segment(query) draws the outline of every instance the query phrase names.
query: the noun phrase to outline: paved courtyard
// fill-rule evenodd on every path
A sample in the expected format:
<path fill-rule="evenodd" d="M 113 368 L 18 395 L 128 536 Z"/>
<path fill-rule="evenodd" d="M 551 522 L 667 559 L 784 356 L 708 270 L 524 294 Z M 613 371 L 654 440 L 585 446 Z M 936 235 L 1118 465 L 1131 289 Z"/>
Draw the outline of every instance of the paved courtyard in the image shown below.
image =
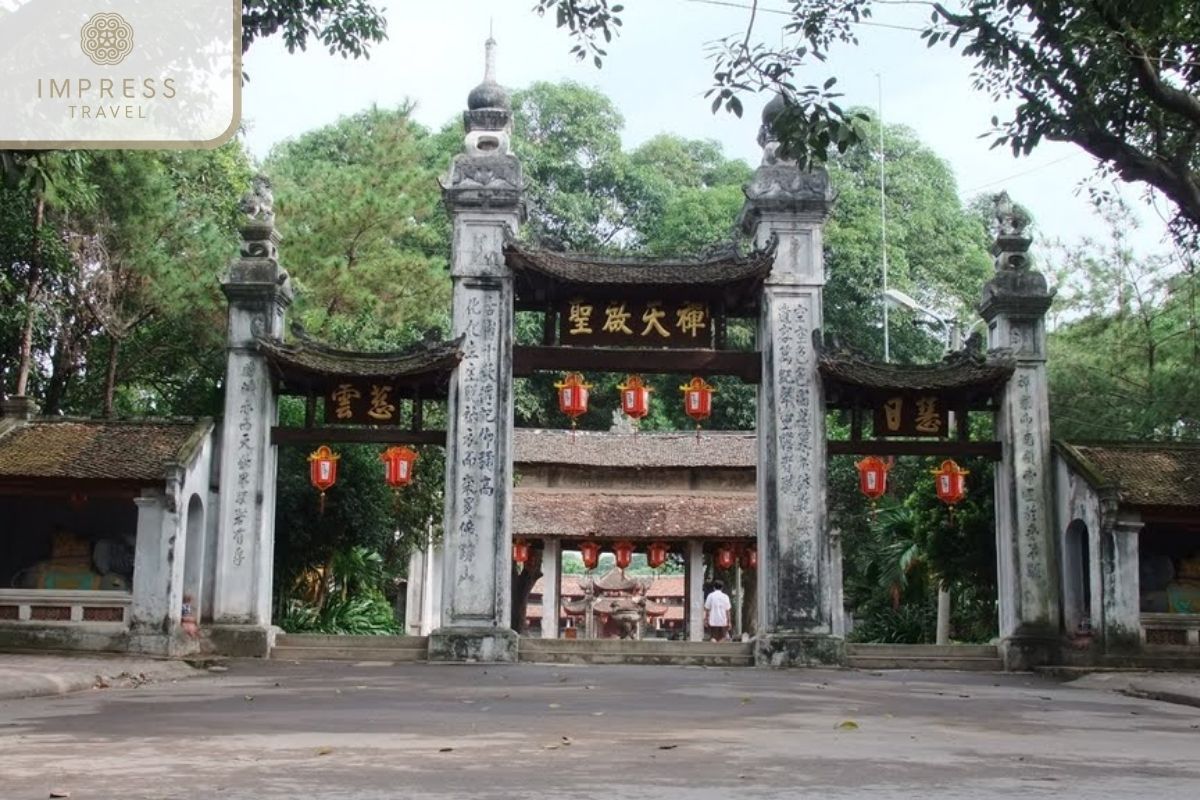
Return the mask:
<path fill-rule="evenodd" d="M 1195 799 L 1200 791 L 1200 710 L 1022 675 L 952 673 L 734 670 L 658 667 L 458 666 L 234 662 L 228 672 L 181 681 L 0 702 L 0 795 L 6 800 L 44 799 L 55 789 L 73 798 L 560 798 L 583 800 L 695 798 L 1008 797 Z"/>

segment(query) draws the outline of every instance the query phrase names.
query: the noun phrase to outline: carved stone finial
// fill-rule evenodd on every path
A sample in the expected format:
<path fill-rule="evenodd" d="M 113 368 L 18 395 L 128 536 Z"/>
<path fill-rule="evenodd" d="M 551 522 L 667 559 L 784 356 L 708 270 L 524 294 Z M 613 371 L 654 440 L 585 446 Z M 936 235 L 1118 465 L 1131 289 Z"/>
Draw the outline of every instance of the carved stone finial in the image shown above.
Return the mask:
<path fill-rule="evenodd" d="M 1031 221 L 1027 213 L 1021 208 L 1013 203 L 1007 192 L 1000 192 L 992 197 L 997 225 L 998 236 L 1023 237 L 1026 229 Z"/>
<path fill-rule="evenodd" d="M 270 181 L 266 176 L 259 174 L 254 176 L 251 187 L 241 201 L 240 208 L 245 217 L 240 229 L 241 238 L 240 255 L 244 258 L 277 260 L 279 237 L 274 225 L 273 194 Z"/>
<path fill-rule="evenodd" d="M 783 157 L 776 124 L 788 109 L 788 101 L 782 93 L 776 93 L 763 109 L 757 142 L 763 149 L 763 165 L 787 164 L 795 162 Z"/>
<path fill-rule="evenodd" d="M 251 187 L 241 201 L 240 208 L 250 221 L 274 224 L 273 199 L 273 193 L 271 183 L 265 175 L 257 174 L 253 177 Z"/>
<path fill-rule="evenodd" d="M 1005 191 L 992 197 L 996 227 L 996 237 L 991 249 L 995 261 L 996 275 L 985 285 L 979 311 L 988 321 L 1002 313 L 1026 317 L 1043 315 L 1047 311 L 1055 293 L 1049 287 L 1044 275 L 1032 267 L 1029 255 L 1032 239 L 1025 233 L 1031 221 L 1026 212 L 1013 202 Z"/>

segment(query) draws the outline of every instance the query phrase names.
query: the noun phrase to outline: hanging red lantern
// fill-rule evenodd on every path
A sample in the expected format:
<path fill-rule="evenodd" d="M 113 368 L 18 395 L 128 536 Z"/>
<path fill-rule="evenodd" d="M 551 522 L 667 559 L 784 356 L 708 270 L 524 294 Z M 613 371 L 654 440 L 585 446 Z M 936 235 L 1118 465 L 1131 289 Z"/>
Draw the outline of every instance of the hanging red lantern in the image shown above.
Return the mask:
<path fill-rule="evenodd" d="M 529 561 L 530 555 L 530 545 L 524 539 L 516 539 L 513 544 L 513 559 L 515 563 L 523 565 Z"/>
<path fill-rule="evenodd" d="M 562 381 L 555 384 L 558 394 L 560 411 L 571 419 L 572 428 L 576 428 L 577 418 L 587 413 L 590 384 L 586 383 L 580 373 L 574 372 L 566 375 Z"/>
<path fill-rule="evenodd" d="M 615 543 L 613 548 L 617 567 L 621 569 L 625 569 L 630 565 L 634 547 L 631 541 L 619 541 Z"/>
<path fill-rule="evenodd" d="M 701 422 L 711 416 L 712 402 L 712 395 L 715 389 L 699 377 L 693 377 L 688 383 L 680 387 L 684 397 L 684 409 L 686 414 L 696 422 L 696 427 L 700 427 Z"/>
<path fill-rule="evenodd" d="M 332 452 L 328 446 L 322 444 L 318 449 L 309 455 L 308 460 L 310 464 L 310 480 L 312 484 L 320 493 L 320 510 L 323 514 L 326 491 L 336 484 L 337 466 L 340 456 Z"/>
<path fill-rule="evenodd" d="M 388 485 L 397 490 L 411 483 L 413 475 L 413 466 L 418 457 L 416 452 L 406 447 L 400 446 L 388 447 L 380 456 L 380 460 L 385 464 L 385 479 Z"/>
<path fill-rule="evenodd" d="M 652 543 L 648 546 L 647 557 L 647 563 L 650 568 L 660 568 L 665 562 L 669 553 L 669 547 L 665 542 L 657 541 Z"/>
<path fill-rule="evenodd" d="M 580 544 L 579 547 L 584 565 L 586 569 L 591 570 L 595 569 L 598 563 L 600 552 L 600 545 L 593 541 L 585 541 Z"/>
<path fill-rule="evenodd" d="M 730 569 L 735 565 L 736 557 L 733 546 L 729 544 L 723 544 L 716 549 L 715 558 L 715 562 L 717 567 L 721 569 Z"/>
<path fill-rule="evenodd" d="M 890 464 L 875 456 L 869 456 L 856 463 L 860 478 L 860 489 L 863 494 L 873 501 L 884 495 L 887 489 L 887 474 L 890 468 Z"/>
<path fill-rule="evenodd" d="M 931 471 L 935 478 L 935 486 L 938 498 L 945 503 L 952 506 L 962 501 L 966 496 L 965 476 L 969 474 L 969 470 L 962 469 L 955 461 L 949 459 L 943 461 L 939 469 Z"/>
<path fill-rule="evenodd" d="M 744 549 L 741 554 L 741 565 L 743 569 L 752 570 L 757 568 L 757 552 L 755 547 L 751 546 Z"/>
<path fill-rule="evenodd" d="M 649 408 L 649 396 L 653 389 L 645 385 L 643 379 L 637 375 L 629 375 L 624 382 L 617 387 L 621 393 L 621 407 L 623 412 L 632 419 L 639 420 L 647 415 Z"/>

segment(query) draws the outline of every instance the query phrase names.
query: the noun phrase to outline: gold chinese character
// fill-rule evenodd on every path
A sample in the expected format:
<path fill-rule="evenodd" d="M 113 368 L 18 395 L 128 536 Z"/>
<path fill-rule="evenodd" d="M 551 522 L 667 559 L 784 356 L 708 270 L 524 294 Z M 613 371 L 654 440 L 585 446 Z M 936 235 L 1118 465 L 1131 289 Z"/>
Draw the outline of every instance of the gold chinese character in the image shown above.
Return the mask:
<path fill-rule="evenodd" d="M 941 433 L 941 418 L 937 406 L 938 397 L 934 396 L 923 396 L 916 399 L 917 408 L 914 429 L 920 433 L 937 434 Z"/>
<path fill-rule="evenodd" d="M 613 302 L 608 305 L 606 309 L 606 320 L 603 327 L 603 331 L 613 333 L 622 333 L 632 335 L 632 330 L 628 327 L 627 322 L 632 315 L 631 313 L 626 311 L 626 307 L 625 303 L 617 303 Z"/>
<path fill-rule="evenodd" d="M 361 398 L 361 393 L 349 383 L 343 383 L 338 386 L 336 390 L 332 393 L 331 398 L 336 405 L 335 414 L 338 419 L 349 419 L 353 417 L 352 401 Z"/>
<path fill-rule="evenodd" d="M 642 317 L 642 321 L 647 324 L 641 334 L 644 337 L 649 335 L 652 330 L 657 332 L 663 338 L 669 338 L 670 334 L 668 330 L 664 328 L 660 322 L 666 315 L 666 311 L 662 309 L 662 302 L 653 302 L 648 304 L 646 309 Z"/>
<path fill-rule="evenodd" d="M 372 418 L 385 421 L 393 419 L 397 407 L 388 400 L 393 387 L 389 385 L 372 385 L 370 389 L 370 407 L 366 414 Z"/>
<path fill-rule="evenodd" d="M 677 327 L 685 334 L 690 334 L 694 339 L 700 330 L 706 327 L 707 311 L 706 307 L 700 303 L 690 302 L 680 307 L 677 312 Z"/>
<path fill-rule="evenodd" d="M 573 301 L 570 306 L 568 318 L 572 327 L 567 331 L 571 335 L 590 334 L 594 332 L 590 326 L 593 305 L 579 301 Z"/>
<path fill-rule="evenodd" d="M 902 419 L 901 414 L 903 402 L 903 397 L 893 397 L 885 402 L 883 406 L 885 420 L 885 424 L 888 430 L 894 432 L 900 430 Z"/>

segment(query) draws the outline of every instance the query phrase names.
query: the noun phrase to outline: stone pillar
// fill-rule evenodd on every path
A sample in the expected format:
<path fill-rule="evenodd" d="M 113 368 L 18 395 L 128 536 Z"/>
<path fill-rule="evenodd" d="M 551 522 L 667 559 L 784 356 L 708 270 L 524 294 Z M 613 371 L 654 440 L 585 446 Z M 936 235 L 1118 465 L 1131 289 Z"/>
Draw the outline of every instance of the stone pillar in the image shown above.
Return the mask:
<path fill-rule="evenodd" d="M 705 617 L 703 584 L 705 572 L 703 550 L 703 542 L 698 540 L 688 540 L 686 547 L 686 566 L 685 570 L 687 609 L 687 641 L 703 642 Z"/>
<path fill-rule="evenodd" d="M 561 543 L 559 539 L 543 539 L 542 573 L 543 577 L 541 638 L 546 639 L 556 639 L 559 634 Z"/>
<path fill-rule="evenodd" d="M 1028 220 L 1003 193 L 996 197 L 996 215 L 999 233 L 992 249 L 997 272 L 984 288 L 979 311 L 988 324 L 989 348 L 1009 350 L 1016 361 L 1016 370 L 1004 390 L 996 420 L 996 436 L 1003 446 L 1003 459 L 995 468 L 995 504 L 1001 652 L 1007 669 L 1025 669 L 1057 660 L 1061 642 L 1060 577 L 1053 526 L 1052 472 L 1046 370 L 1046 339 L 1044 316 L 1054 298 L 1043 275 L 1030 267 L 1028 251 L 1032 241 L 1024 232 Z"/>
<path fill-rule="evenodd" d="M 1102 610 L 1104 650 L 1109 653 L 1128 653 L 1140 651 L 1141 645 L 1139 551 L 1139 541 L 1143 523 L 1139 517 L 1121 517 L 1113 525 L 1104 524 L 1101 534 Z"/>
<path fill-rule="evenodd" d="M 247 216 L 241 228 L 241 251 L 221 284 L 228 301 L 227 356 L 224 411 L 220 440 L 219 505 L 217 552 L 211 635 L 218 649 L 231 654 L 266 655 L 271 614 L 276 464 L 276 451 L 270 440 L 270 429 L 277 421 L 277 408 L 266 361 L 257 348 L 258 338 L 282 339 L 286 311 L 293 297 L 287 272 L 280 267 L 277 250 L 280 239 L 274 225 L 273 200 L 269 183 L 260 175 L 241 206 Z"/>
<path fill-rule="evenodd" d="M 134 569 L 130 615 L 131 629 L 131 647 L 132 651 L 162 655 L 174 655 L 172 641 L 178 630 L 182 608 L 184 553 L 177 548 L 176 529 L 176 512 L 169 510 L 167 498 L 162 492 L 148 492 L 134 500 L 137 507 L 137 520 Z"/>
<path fill-rule="evenodd" d="M 826 452 L 825 407 L 814 342 L 823 324 L 822 295 L 825 276 L 821 233 L 833 198 L 828 176 L 824 170 L 802 172 L 795 163 L 781 158 L 771 124 L 786 108 L 779 96 L 764 109 L 759 142 L 764 148 L 764 160 L 745 190 L 747 199 L 742 215 L 742 225 L 760 247 L 776 244 L 775 262 L 763 289 L 758 340 L 763 366 L 758 395 L 758 629 L 756 659 L 760 665 L 783 666 L 841 662 L 844 657 L 844 642 L 833 634 L 831 590 L 831 560 L 826 514 Z"/>
<path fill-rule="evenodd" d="M 462 340 L 463 358 L 449 385 L 441 626 L 430 635 L 430 659 L 439 660 L 515 661 L 517 636 L 510 628 L 511 582 L 509 551 L 511 545 L 512 445 L 513 409 L 512 401 L 513 281 L 502 252 L 506 237 L 515 232 L 521 219 L 523 178 L 519 162 L 510 150 L 511 108 L 508 95 L 494 80 L 494 41 L 488 39 L 488 65 L 484 82 L 470 93 L 465 120 L 467 132 L 464 153 L 456 156 L 442 185 L 444 200 L 452 220 L 453 335 Z"/>

